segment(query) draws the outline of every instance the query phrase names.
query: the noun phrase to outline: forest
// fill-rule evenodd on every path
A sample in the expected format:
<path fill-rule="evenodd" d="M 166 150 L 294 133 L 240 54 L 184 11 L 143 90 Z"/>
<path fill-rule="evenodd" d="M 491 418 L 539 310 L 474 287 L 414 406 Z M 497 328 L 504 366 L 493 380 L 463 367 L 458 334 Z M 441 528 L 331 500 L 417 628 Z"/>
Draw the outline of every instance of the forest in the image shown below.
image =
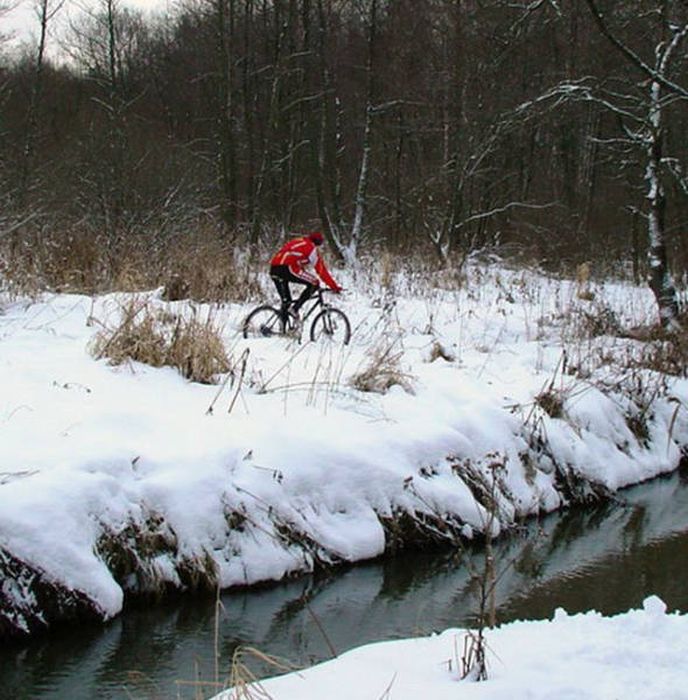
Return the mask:
<path fill-rule="evenodd" d="M 688 2 L 677 0 L 184 0 L 163 14 L 142 15 L 116 0 L 100 0 L 58 31 L 50 31 L 63 9 L 57 0 L 37 0 L 35 42 L 16 49 L 5 39 L 0 56 L 0 269 L 7 279 L 32 272 L 54 288 L 107 288 L 125 273 L 169 274 L 172 248 L 201 265 L 200 241 L 213 241 L 214 252 L 245 250 L 252 256 L 294 231 L 318 229 L 325 233 L 330 255 L 346 265 L 384 252 L 423 264 L 458 265 L 473 251 L 493 251 L 557 270 L 587 263 L 595 273 L 649 276 L 658 301 L 674 313 L 675 292 L 666 272 L 681 280 L 688 269 L 688 251 L 682 243 L 688 210 L 686 167 Z"/>

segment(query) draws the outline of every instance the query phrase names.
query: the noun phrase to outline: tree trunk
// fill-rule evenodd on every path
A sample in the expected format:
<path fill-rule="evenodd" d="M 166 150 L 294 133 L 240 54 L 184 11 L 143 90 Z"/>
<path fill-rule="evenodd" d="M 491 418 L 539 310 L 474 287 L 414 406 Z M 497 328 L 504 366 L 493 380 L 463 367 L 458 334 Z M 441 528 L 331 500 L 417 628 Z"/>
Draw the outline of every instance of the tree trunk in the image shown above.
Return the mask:
<path fill-rule="evenodd" d="M 653 82 L 651 88 L 651 129 L 647 141 L 647 161 L 646 176 L 648 191 L 647 198 L 649 203 L 648 224 L 649 246 L 649 285 L 656 299 L 661 323 L 664 328 L 673 329 L 678 327 L 678 304 L 676 292 L 668 267 L 665 234 L 665 219 L 666 201 L 660 173 L 660 167 L 662 159 L 662 142 L 660 88 L 658 82 Z"/>
<path fill-rule="evenodd" d="M 40 32 L 36 55 L 36 61 L 26 117 L 23 148 L 19 182 L 18 203 L 20 210 L 25 206 L 34 175 L 34 158 L 35 144 L 38 128 L 38 113 L 41 101 L 43 86 L 43 71 L 47 38 L 48 21 L 55 14 L 56 10 L 49 11 L 49 0 L 41 0 L 38 9 L 40 25 Z"/>
<path fill-rule="evenodd" d="M 227 227 L 232 228 L 237 222 L 237 189 L 235 124 L 234 89 L 234 43 L 235 39 L 234 22 L 234 0 L 217 0 L 216 10 L 217 24 L 219 81 L 219 108 L 218 121 L 219 143 L 218 164 L 220 184 L 222 220 Z"/>
<path fill-rule="evenodd" d="M 370 10 L 370 17 L 367 66 L 367 78 L 368 82 L 364 134 L 363 133 L 362 154 L 357 187 L 355 197 L 354 218 L 349 241 L 342 252 L 348 265 L 355 265 L 359 245 L 362 235 L 363 218 L 367 202 L 371 148 L 374 82 L 374 58 L 377 27 L 377 0 L 372 0 Z"/>

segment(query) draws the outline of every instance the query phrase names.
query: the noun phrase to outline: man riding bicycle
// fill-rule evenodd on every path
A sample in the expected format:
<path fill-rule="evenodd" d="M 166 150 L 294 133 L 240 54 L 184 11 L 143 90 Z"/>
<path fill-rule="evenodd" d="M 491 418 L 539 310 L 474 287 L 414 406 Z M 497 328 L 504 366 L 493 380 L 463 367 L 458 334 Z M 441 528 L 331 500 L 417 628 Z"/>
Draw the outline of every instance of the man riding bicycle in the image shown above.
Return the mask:
<path fill-rule="evenodd" d="M 283 245 L 281 249 L 272 257 L 270 264 L 270 275 L 276 287 L 281 300 L 283 311 L 289 310 L 297 316 L 300 308 L 317 290 L 319 286 L 319 278 L 332 291 L 339 293 L 342 289 L 331 276 L 318 250 L 324 240 L 323 235 L 319 232 L 314 232 L 307 235 L 292 239 Z M 292 298 L 289 283 L 304 285 L 304 289 L 292 307 Z M 311 266 L 316 274 L 310 272 Z"/>

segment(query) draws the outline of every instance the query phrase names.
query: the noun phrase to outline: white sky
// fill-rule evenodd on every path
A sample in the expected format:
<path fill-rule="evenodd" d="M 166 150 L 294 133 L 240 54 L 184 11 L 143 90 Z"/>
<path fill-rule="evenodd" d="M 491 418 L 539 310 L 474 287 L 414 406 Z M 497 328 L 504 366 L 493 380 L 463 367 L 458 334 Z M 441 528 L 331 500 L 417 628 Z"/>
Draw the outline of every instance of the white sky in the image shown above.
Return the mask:
<path fill-rule="evenodd" d="M 0 31 L 6 35 L 12 35 L 12 44 L 15 45 L 35 40 L 38 32 L 38 21 L 35 9 L 36 5 L 35 0 L 20 0 L 12 10 L 0 18 Z M 75 17 L 82 8 L 97 7 L 97 0 L 67 0 L 56 16 L 56 27 L 63 23 L 69 18 Z M 174 4 L 176 0 L 121 0 L 121 5 L 146 11 L 165 10 Z M 15 3 L 10 0 L 7 4 L 14 5 Z M 55 0 L 51 2 L 56 5 Z"/>

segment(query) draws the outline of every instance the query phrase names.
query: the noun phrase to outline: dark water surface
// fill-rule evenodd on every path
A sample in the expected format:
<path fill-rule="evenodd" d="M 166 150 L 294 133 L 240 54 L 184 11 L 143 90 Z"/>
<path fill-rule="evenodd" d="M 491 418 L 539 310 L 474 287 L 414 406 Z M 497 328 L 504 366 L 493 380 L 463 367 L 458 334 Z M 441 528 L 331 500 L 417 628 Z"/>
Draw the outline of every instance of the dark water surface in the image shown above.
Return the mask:
<path fill-rule="evenodd" d="M 470 570 L 481 565 L 480 552 L 470 557 L 471 566 L 452 553 L 404 554 L 393 561 L 357 566 L 321 582 L 305 579 L 263 590 L 222 595 L 219 616 L 214 599 L 128 609 L 120 618 L 103 627 L 66 629 L 24 646 L 0 649 L 0 698 L 85 700 L 96 699 L 194 700 L 211 695 L 212 688 L 193 684 L 214 680 L 216 657 L 220 680 L 226 679 L 233 653 L 239 645 L 248 645 L 302 667 L 367 642 L 421 635 L 471 623 L 476 612 L 476 598 Z M 505 571 L 496 593 L 497 621 L 549 618 L 558 606 L 572 613 L 593 609 L 609 615 L 640 606 L 647 595 L 658 594 L 672 610 L 688 611 L 688 480 L 684 474 L 677 474 L 620 493 L 621 503 L 597 509 L 552 516 L 532 524 L 495 547 L 498 566 Z M 275 675 L 278 671 L 248 655 L 245 661 L 256 675 Z"/>

